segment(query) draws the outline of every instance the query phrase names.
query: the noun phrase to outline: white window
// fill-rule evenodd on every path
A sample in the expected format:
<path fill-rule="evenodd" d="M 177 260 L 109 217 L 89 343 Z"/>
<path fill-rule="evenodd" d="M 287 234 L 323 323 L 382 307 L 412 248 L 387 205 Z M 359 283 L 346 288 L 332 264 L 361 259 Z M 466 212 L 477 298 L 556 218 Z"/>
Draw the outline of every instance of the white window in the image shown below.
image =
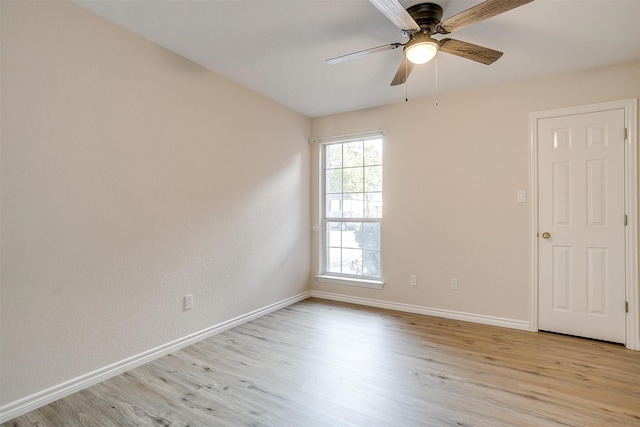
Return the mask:
<path fill-rule="evenodd" d="M 321 276 L 360 281 L 381 281 L 380 236 L 382 221 L 382 138 L 377 136 L 372 138 L 322 144 L 322 178 L 321 204 L 323 211 L 323 234 L 321 256 Z"/>

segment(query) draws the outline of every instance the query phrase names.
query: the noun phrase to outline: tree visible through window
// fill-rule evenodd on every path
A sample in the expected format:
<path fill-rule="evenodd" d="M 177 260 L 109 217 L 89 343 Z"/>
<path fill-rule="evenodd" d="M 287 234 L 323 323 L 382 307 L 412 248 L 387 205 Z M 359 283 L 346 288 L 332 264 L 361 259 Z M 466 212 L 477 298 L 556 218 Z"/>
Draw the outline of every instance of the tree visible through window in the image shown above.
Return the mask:
<path fill-rule="evenodd" d="M 323 176 L 324 190 L 323 194 L 324 218 L 324 274 L 361 278 L 381 279 L 380 256 L 380 234 L 382 215 L 382 138 L 373 139 L 367 139 L 323 145 Z"/>

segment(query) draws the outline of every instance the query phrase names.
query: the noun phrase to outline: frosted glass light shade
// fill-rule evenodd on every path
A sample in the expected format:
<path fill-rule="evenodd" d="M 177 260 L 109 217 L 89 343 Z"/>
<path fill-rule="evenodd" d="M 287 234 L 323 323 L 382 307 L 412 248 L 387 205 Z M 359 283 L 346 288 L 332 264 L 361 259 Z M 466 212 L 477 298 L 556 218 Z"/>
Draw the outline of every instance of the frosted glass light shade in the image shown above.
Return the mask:
<path fill-rule="evenodd" d="M 429 37 L 421 37 L 410 40 L 405 46 L 404 51 L 405 55 L 408 60 L 415 64 L 423 64 L 433 59 L 439 49 L 439 44 L 434 40 Z"/>

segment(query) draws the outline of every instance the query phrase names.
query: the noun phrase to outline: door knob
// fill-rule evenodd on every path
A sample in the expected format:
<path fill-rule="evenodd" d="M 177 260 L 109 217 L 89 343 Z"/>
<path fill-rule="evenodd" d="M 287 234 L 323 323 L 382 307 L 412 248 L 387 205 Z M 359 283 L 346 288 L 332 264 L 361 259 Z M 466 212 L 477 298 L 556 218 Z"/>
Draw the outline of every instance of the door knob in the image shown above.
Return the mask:
<path fill-rule="evenodd" d="M 544 232 L 543 231 L 542 236 L 545 239 L 549 239 L 551 236 L 552 235 L 548 232 Z"/>

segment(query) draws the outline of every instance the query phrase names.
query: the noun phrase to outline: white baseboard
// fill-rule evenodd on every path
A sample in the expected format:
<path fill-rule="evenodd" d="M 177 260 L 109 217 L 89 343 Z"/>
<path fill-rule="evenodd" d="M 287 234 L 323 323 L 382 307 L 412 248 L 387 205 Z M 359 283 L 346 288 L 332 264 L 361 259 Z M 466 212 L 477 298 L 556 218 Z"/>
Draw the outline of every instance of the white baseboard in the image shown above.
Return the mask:
<path fill-rule="evenodd" d="M 310 292 L 312 297 L 380 308 L 412 313 L 465 321 L 476 323 L 528 331 L 530 326 L 528 321 L 517 320 L 448 310 L 385 301 L 344 295 L 314 290 Z"/>
<path fill-rule="evenodd" d="M 245 323 L 310 297 L 311 292 L 307 291 L 302 293 L 245 314 L 189 335 L 94 371 L 0 407 L 0 424 L 43 406 L 88 387 L 142 365 L 163 356 L 176 351 L 241 324 Z"/>

